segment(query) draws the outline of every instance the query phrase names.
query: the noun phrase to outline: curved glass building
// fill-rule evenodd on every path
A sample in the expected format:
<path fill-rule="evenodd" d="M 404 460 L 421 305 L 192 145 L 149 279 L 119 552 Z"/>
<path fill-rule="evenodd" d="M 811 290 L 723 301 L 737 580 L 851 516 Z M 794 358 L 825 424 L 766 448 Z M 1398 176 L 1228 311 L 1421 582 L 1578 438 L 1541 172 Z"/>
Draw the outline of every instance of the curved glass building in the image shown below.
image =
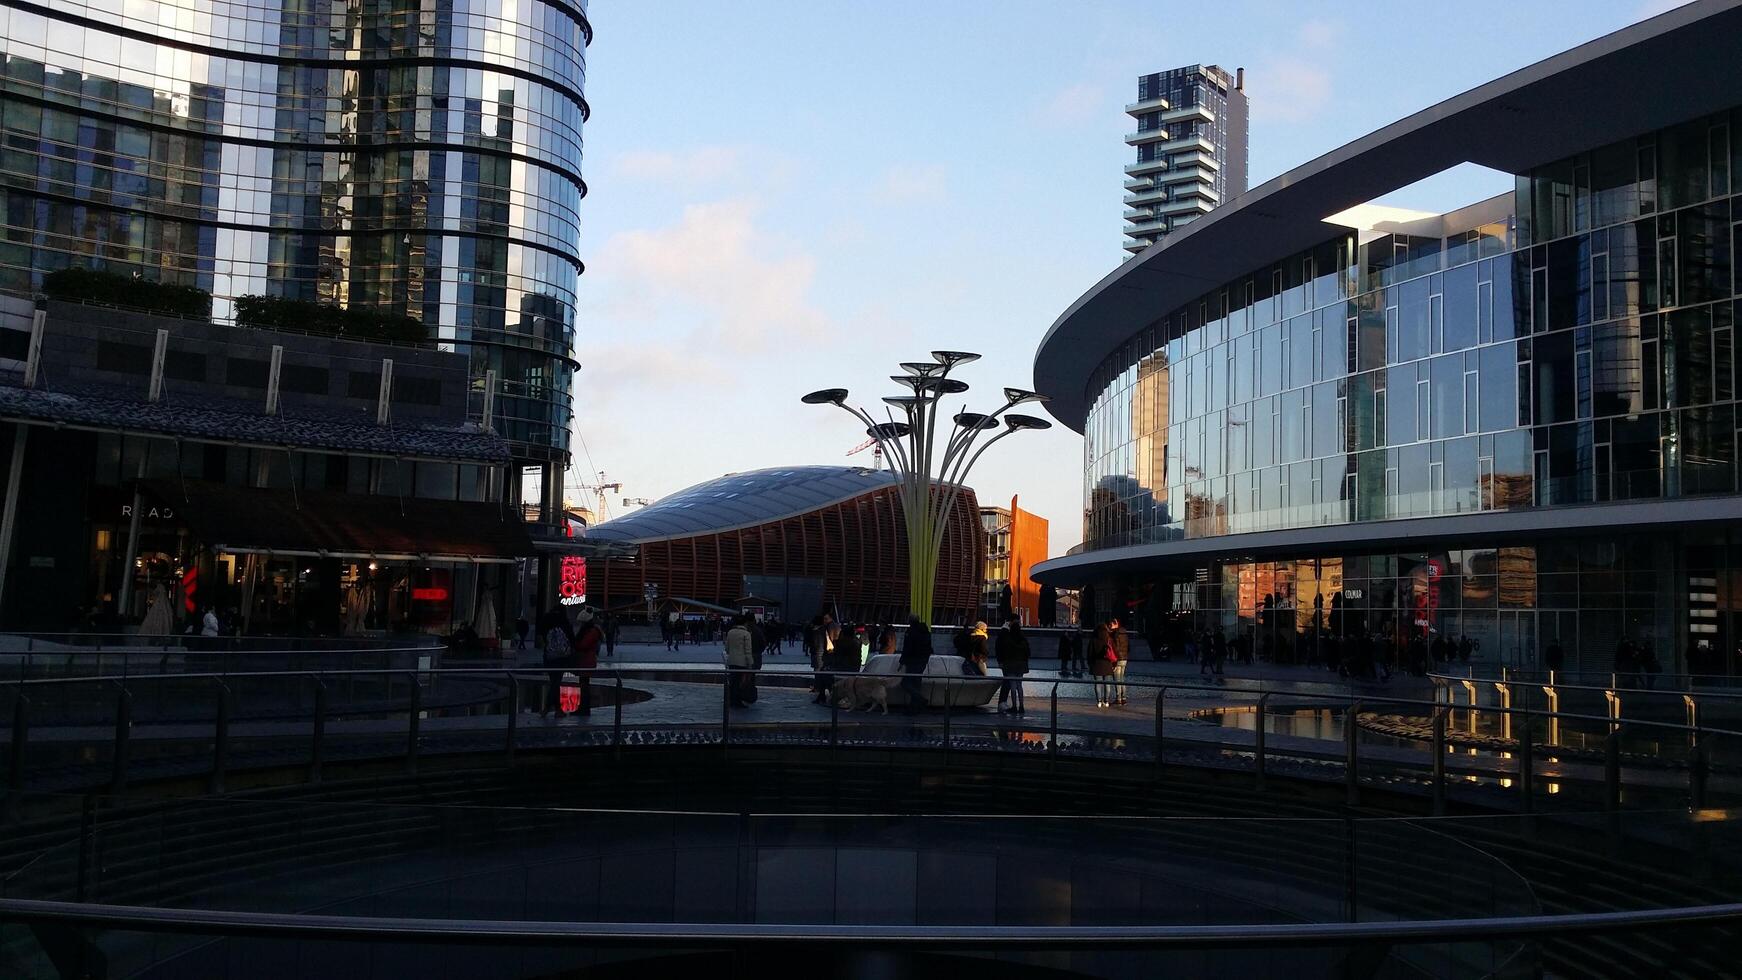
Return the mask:
<path fill-rule="evenodd" d="M 1651 668 L 1733 674 L 1742 621 L 1742 501 L 1737 498 L 1737 207 L 1733 175 L 1742 177 L 1742 76 L 1723 66 L 1742 35 L 1742 10 L 1719 2 L 1693 4 L 1556 56 L 1423 111 L 1280 176 L 1179 231 L 1098 283 L 1058 319 L 1036 353 L 1036 388 L 1052 396 L 1053 414 L 1085 435 L 1085 546 L 1035 569 L 1041 582 L 1092 586 L 1098 607 L 1130 606 L 1160 642 L 1169 630 L 1224 631 L 1278 661 L 1330 661 L 1349 636 L 1381 639 L 1406 664 L 1449 649 L 1477 660 L 1603 673 Z M 1517 175 L 1515 191 L 1444 214 L 1398 211 L 1365 202 L 1466 161 Z"/>
<path fill-rule="evenodd" d="M 851 466 L 795 466 L 731 474 L 681 490 L 648 506 L 589 529 L 588 539 L 636 545 L 635 559 L 613 558 L 597 563 L 591 579 L 596 601 L 607 608 L 636 608 L 651 596 L 695 610 L 735 610 L 746 595 L 774 600 L 789 621 L 807 620 L 825 608 L 856 622 L 905 622 L 908 606 L 908 565 L 901 497 L 892 473 Z M 977 617 L 985 555 L 976 496 L 966 487 L 950 513 L 940 556 L 935 600 L 939 624 Z"/>
<path fill-rule="evenodd" d="M 591 36 L 583 0 L 371 0 L 344 4 L 303 0 L 0 0 L 0 203 L 0 289 L 29 294 L 51 270 L 77 265 L 202 287 L 215 294 L 214 316 L 228 318 L 237 295 L 264 294 L 405 313 L 426 323 L 431 337 L 470 355 L 476 390 L 495 371 L 497 426 L 525 461 L 565 463 L 568 455 L 579 203 L 586 189 L 580 174 L 585 50 Z"/>

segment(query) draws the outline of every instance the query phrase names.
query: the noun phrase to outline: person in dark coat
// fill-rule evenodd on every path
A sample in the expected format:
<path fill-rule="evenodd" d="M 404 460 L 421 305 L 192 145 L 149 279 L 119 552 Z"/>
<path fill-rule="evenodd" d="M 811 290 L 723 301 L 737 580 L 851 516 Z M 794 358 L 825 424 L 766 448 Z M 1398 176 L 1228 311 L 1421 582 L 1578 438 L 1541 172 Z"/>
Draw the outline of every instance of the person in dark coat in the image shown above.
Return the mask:
<path fill-rule="evenodd" d="M 921 677 L 925 672 L 932 653 L 932 638 L 929 626 L 915 616 L 910 622 L 906 631 L 900 661 L 904 675 L 900 685 L 907 697 L 906 713 L 915 714 L 924 700 Z"/>
<path fill-rule="evenodd" d="M 582 606 L 577 617 L 578 625 L 574 628 L 573 651 L 575 665 L 580 668 L 579 677 L 580 698 L 578 712 L 584 714 L 590 713 L 590 684 L 593 671 L 597 669 L 599 653 L 604 641 L 605 633 L 592 610 Z"/>
<path fill-rule="evenodd" d="M 1111 634 L 1106 624 L 1100 624 L 1095 627 L 1084 652 L 1093 681 L 1099 707 L 1110 707 L 1113 699 L 1113 685 L 1112 680 L 1117 657 Z"/>
<path fill-rule="evenodd" d="M 1125 681 L 1127 664 L 1129 657 L 1129 635 L 1123 628 L 1119 617 L 1115 615 L 1108 618 L 1107 625 L 1116 659 L 1113 664 L 1113 673 L 1114 683 L 1113 687 L 1114 699 L 1119 706 L 1127 703 L 1127 690 Z"/>
<path fill-rule="evenodd" d="M 1029 643 L 1018 618 L 1010 617 L 998 635 L 995 653 L 998 665 L 1004 678 L 998 696 L 999 712 L 1004 711 L 1007 697 L 1010 701 L 1010 710 L 1017 714 L 1026 713 L 1022 680 L 1028 671 L 1030 659 Z"/>
<path fill-rule="evenodd" d="M 574 631 L 563 608 L 558 607 L 539 617 L 538 625 L 539 633 L 544 645 L 543 657 L 544 665 L 549 669 L 547 686 L 540 713 L 541 717 L 547 717 L 559 699 L 562 676 L 568 668 L 578 666 L 578 658 L 574 649 Z"/>

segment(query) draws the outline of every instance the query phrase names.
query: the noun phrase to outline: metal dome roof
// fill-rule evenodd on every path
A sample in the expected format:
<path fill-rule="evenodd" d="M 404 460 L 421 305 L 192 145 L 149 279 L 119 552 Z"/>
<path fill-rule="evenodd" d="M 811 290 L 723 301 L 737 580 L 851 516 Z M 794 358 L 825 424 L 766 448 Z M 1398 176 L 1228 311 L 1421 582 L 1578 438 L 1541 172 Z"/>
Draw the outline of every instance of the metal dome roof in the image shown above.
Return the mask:
<path fill-rule="evenodd" d="M 642 542 L 710 533 L 763 524 L 808 512 L 896 484 L 893 473 L 849 466 L 815 465 L 763 469 L 731 474 L 681 490 L 636 511 L 592 527 L 587 533 L 588 538 L 634 542 Z"/>

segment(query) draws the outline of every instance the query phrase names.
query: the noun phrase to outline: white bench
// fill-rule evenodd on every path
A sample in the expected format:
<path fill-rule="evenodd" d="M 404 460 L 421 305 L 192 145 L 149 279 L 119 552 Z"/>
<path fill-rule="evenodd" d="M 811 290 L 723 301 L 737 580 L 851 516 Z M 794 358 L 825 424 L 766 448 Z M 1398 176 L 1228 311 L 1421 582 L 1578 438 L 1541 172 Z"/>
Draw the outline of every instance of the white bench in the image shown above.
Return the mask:
<path fill-rule="evenodd" d="M 990 704 L 1002 683 L 1000 678 L 963 674 L 964 659 L 958 656 L 933 654 L 929 659 L 921 679 L 921 690 L 927 706 L 981 707 Z M 899 686 L 904 673 L 898 654 L 877 654 L 869 658 L 861 671 L 861 676 L 869 674 L 890 676 L 888 702 L 892 706 L 902 706 L 908 703 L 907 693 Z"/>

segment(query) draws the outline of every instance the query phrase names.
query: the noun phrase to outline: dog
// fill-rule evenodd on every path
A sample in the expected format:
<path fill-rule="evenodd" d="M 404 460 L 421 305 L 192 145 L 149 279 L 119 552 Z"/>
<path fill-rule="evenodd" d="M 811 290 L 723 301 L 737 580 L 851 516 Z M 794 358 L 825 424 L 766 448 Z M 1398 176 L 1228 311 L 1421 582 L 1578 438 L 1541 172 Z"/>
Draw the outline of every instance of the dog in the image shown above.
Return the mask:
<path fill-rule="evenodd" d="M 888 690 L 888 679 L 879 675 L 836 675 L 833 686 L 838 706 L 850 711 L 880 709 L 884 716 L 888 714 L 887 698 Z"/>

